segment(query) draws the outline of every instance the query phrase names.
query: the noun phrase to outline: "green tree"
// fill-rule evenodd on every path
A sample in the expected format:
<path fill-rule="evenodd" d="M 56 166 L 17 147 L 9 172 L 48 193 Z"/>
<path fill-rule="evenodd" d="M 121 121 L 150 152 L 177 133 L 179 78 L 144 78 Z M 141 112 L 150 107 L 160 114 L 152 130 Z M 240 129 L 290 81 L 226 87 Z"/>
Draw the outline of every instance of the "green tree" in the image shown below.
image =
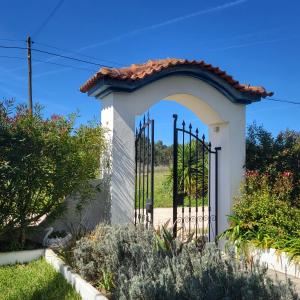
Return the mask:
<path fill-rule="evenodd" d="M 172 157 L 173 148 L 172 146 L 168 146 L 164 144 L 162 144 L 164 143 L 160 140 L 155 143 L 155 166 L 169 166 L 171 165 L 173 156 Z"/>
<path fill-rule="evenodd" d="M 24 246 L 28 227 L 34 224 L 43 216 L 58 213 L 62 210 L 65 198 L 72 193 L 80 193 L 82 200 L 86 199 L 91 195 L 92 191 L 88 180 L 95 178 L 99 169 L 100 157 L 105 145 L 102 128 L 96 122 L 74 128 L 75 115 L 64 117 L 55 115 L 47 119 L 43 118 L 40 107 L 36 106 L 32 116 L 28 112 L 27 106 L 15 105 L 13 101 L 2 101 L 0 105 L 0 143 L 1 147 L 0 156 L 0 239 L 6 239 L 13 232 L 19 243 Z"/>

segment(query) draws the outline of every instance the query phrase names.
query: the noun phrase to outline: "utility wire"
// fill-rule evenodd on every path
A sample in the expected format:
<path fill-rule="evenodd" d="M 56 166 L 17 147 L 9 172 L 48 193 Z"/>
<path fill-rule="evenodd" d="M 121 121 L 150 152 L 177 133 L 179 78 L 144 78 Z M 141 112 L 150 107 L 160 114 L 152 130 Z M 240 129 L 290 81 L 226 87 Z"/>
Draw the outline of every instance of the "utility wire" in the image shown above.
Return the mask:
<path fill-rule="evenodd" d="M 300 105 L 300 102 L 289 100 L 282 99 L 270 98 L 266 98 L 266 100 L 278 102 L 289 103 L 289 104 Z"/>
<path fill-rule="evenodd" d="M 14 59 L 27 60 L 27 58 L 23 57 L 12 56 L 0 55 L 0 58 L 5 58 Z"/>
<path fill-rule="evenodd" d="M 51 62 L 38 59 L 32 59 L 33 61 L 40 62 L 48 64 L 50 64 L 65 67 L 70 68 L 82 70 L 94 72 L 96 72 L 95 69 L 91 69 L 82 67 L 78 67 L 70 65 L 63 64 Z M 0 58 L 18 59 L 21 60 L 26 60 L 28 59 L 24 57 L 10 56 L 0 55 Z"/>
<path fill-rule="evenodd" d="M 66 49 L 61 48 L 47 44 L 34 41 L 35 44 L 50 48 L 66 52 L 72 53 L 76 55 L 92 59 L 97 61 L 97 60 L 113 64 L 120 66 L 125 66 L 122 63 L 110 60 L 102 59 L 87 55 L 77 52 L 72 50 Z"/>
<path fill-rule="evenodd" d="M 106 65 L 96 63 L 89 61 L 76 58 L 64 55 L 59 54 L 46 51 L 38 49 L 36 49 L 32 48 L 32 51 L 38 52 L 50 55 L 56 56 L 58 57 L 72 60 L 89 64 L 98 66 L 107 67 L 111 67 Z"/>
<path fill-rule="evenodd" d="M 32 35 L 32 37 L 35 37 L 44 29 L 51 19 L 55 14 L 59 8 L 60 8 L 64 1 L 65 0 L 60 0 L 54 8 L 50 13 L 48 16 L 36 30 Z"/>
<path fill-rule="evenodd" d="M 21 42 L 25 43 L 27 41 L 23 40 L 12 39 L 4 38 L 0 38 L 1 41 L 6 41 L 17 42 Z"/>
<path fill-rule="evenodd" d="M 80 59 L 69 56 L 63 55 L 56 53 L 54 53 L 38 49 L 32 48 L 32 52 L 33 51 L 50 55 L 58 57 L 67 59 L 84 63 L 98 66 L 102 67 L 106 67 L 111 68 L 111 66 L 109 66 L 92 62 L 90 61 Z M 27 48 L 26 47 L 14 46 L 10 46 L 0 45 L 0 48 L 11 49 L 16 49 L 27 50 Z"/>

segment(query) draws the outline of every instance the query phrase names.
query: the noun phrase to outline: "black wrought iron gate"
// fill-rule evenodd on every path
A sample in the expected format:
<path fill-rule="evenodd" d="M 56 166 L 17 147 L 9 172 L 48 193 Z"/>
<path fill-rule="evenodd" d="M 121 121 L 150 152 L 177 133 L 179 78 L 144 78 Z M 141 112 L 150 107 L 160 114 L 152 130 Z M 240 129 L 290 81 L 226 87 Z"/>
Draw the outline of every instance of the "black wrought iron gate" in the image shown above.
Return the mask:
<path fill-rule="evenodd" d="M 149 118 L 148 114 L 147 119 L 144 115 L 143 122 L 140 122 L 138 128 L 136 129 L 135 146 L 135 209 L 134 220 L 135 224 L 140 223 L 145 225 L 148 227 L 153 224 L 153 216 L 154 194 L 154 120 Z"/>
<path fill-rule="evenodd" d="M 198 129 L 193 130 L 192 125 L 186 126 L 184 120 L 179 128 L 177 122 L 177 115 L 173 115 L 174 119 L 173 136 L 173 165 L 172 169 L 173 175 L 173 212 L 171 225 L 173 226 L 173 234 L 184 238 L 188 235 L 193 234 L 195 238 L 201 237 L 208 241 L 214 240 L 218 233 L 218 153 L 221 148 L 219 147 L 212 149 L 211 143 L 207 142 L 204 135 L 200 137 Z M 148 227 L 154 224 L 153 219 L 160 216 L 154 216 L 154 155 L 155 151 L 154 134 L 154 120 L 150 119 L 148 114 L 148 118 L 144 117 L 136 130 L 135 145 L 135 179 L 134 220 L 135 224 L 143 224 Z M 157 224 L 161 224 L 158 219 Z"/>
<path fill-rule="evenodd" d="M 174 121 L 174 134 L 173 151 L 173 233 L 176 237 L 179 233 L 183 238 L 187 235 L 193 234 L 196 238 L 201 237 L 210 242 L 218 233 L 218 214 L 218 151 L 222 148 L 218 147 L 212 150 L 211 143 L 207 143 L 204 135 L 200 138 L 198 128 L 194 132 L 191 123 L 187 127 L 184 120 L 179 128 L 177 124 L 178 115 L 173 115 Z"/>

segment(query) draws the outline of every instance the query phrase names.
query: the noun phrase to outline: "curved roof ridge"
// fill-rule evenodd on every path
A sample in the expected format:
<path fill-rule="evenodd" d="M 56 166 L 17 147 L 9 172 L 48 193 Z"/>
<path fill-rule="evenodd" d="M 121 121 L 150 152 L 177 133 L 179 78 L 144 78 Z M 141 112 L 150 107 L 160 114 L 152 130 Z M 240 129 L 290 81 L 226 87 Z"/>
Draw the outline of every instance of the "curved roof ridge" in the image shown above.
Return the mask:
<path fill-rule="evenodd" d="M 103 67 L 80 87 L 80 91 L 84 93 L 88 92 L 91 89 L 102 79 L 113 79 L 119 81 L 134 82 L 142 80 L 152 76 L 167 69 L 184 66 L 191 66 L 198 67 L 203 70 L 211 73 L 223 79 L 236 90 L 242 93 L 245 93 L 263 98 L 274 95 L 274 92 L 268 92 L 263 86 L 252 86 L 249 84 L 243 84 L 236 80 L 225 71 L 206 63 L 202 60 L 198 61 L 196 60 L 192 60 L 173 58 L 167 58 L 165 59 L 149 60 L 145 63 L 137 64 L 132 64 L 131 66 L 119 68 L 111 68 Z"/>

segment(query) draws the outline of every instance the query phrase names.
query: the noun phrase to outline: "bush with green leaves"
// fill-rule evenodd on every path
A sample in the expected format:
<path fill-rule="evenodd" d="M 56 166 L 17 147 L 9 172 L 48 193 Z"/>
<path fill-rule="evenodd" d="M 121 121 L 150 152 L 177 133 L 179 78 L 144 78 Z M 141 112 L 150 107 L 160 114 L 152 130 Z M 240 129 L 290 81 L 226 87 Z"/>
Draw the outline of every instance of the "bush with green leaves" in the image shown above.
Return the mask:
<path fill-rule="evenodd" d="M 284 171 L 277 179 L 271 187 L 269 183 L 269 179 L 267 175 L 262 175 L 257 172 L 247 172 L 245 185 L 242 190 L 241 195 L 237 200 L 233 208 L 233 215 L 229 216 L 230 226 L 222 235 L 228 238 L 235 243 L 237 247 L 245 250 L 248 246 L 252 245 L 262 248 L 274 248 L 288 253 L 292 259 L 299 260 L 300 256 L 300 209 L 293 206 L 289 200 L 291 192 L 290 175 Z"/>
<path fill-rule="evenodd" d="M 103 133 L 103 129 L 96 122 L 74 128 L 75 114 L 68 117 L 54 115 L 50 118 L 44 118 L 40 107 L 36 106 L 31 115 L 25 105 L 17 105 L 12 101 L 1 101 L 0 106 L 0 231 L 0 240 L 18 243 L 23 247 L 26 239 L 26 232 L 30 226 L 34 225 L 43 215 L 54 215 L 62 211 L 65 198 L 72 193 L 80 193 L 82 201 L 90 197 L 93 190 L 89 184 L 89 180 L 96 178 L 99 167 L 101 154 L 105 146 Z"/>
<path fill-rule="evenodd" d="M 204 250 L 197 242 L 190 240 L 183 243 L 175 239 L 164 230 L 157 232 L 130 225 L 126 226 L 112 226 L 100 225 L 94 232 L 78 241 L 72 252 L 72 264 L 75 270 L 85 278 L 103 291 L 109 292 L 112 299 L 141 299 L 145 300 L 164 299 L 273 299 L 299 299 L 290 283 L 273 282 L 266 274 L 266 269 L 262 268 L 255 264 L 249 266 L 242 260 L 238 260 L 232 255 L 223 255 L 214 245 L 208 245 Z"/>
<path fill-rule="evenodd" d="M 281 175 L 286 172 L 289 173 L 291 186 L 290 195 L 286 200 L 290 202 L 293 206 L 300 207 L 300 132 L 289 130 L 282 131 L 274 138 L 270 132 L 255 123 L 248 127 L 246 143 L 246 169 L 249 171 L 254 171 L 260 174 L 268 174 L 268 183 L 272 188 Z"/>

